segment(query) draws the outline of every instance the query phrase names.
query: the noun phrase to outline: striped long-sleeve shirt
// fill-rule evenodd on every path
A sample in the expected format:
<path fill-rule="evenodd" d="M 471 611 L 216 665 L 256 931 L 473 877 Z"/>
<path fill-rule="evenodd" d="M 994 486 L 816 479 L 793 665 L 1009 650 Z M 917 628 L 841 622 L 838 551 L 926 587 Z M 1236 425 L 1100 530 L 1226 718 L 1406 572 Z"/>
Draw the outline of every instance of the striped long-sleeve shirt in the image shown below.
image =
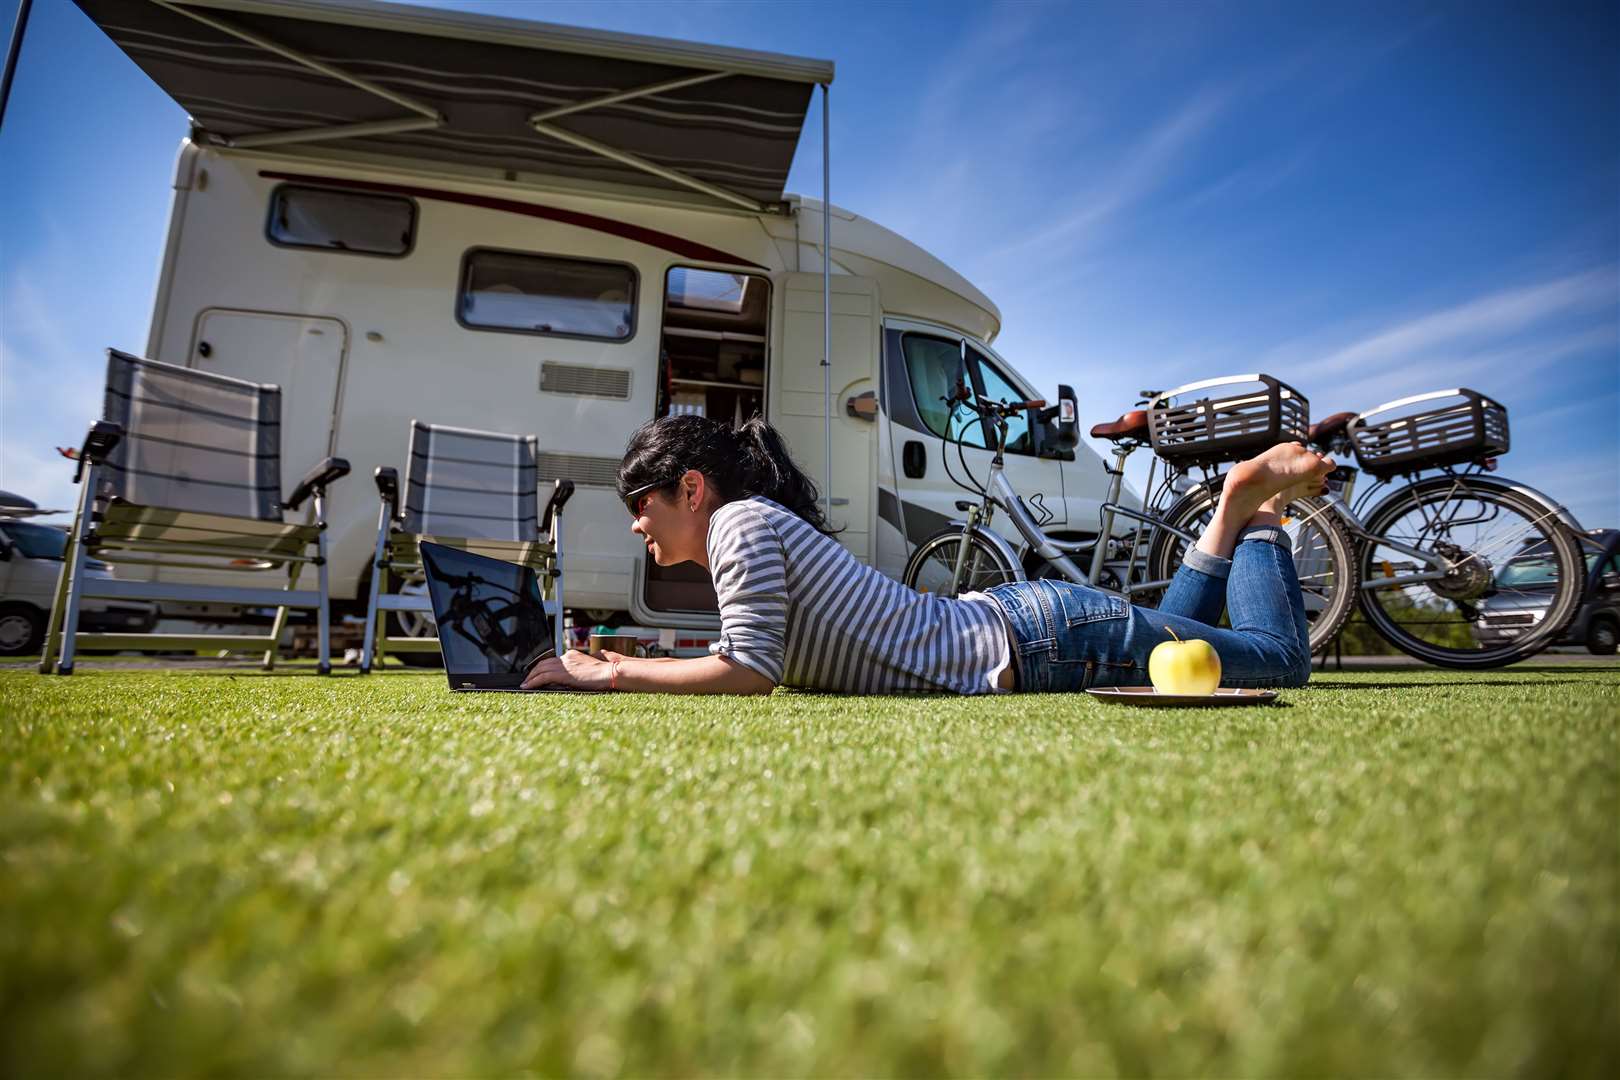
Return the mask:
<path fill-rule="evenodd" d="M 879 693 L 932 690 L 972 694 L 994 692 L 997 677 L 1011 660 L 1005 619 L 989 598 L 953 600 L 916 592 L 855 559 L 844 547 L 774 501 L 753 497 L 724 504 L 711 516 L 707 550 L 722 621 L 721 639 L 710 648 L 781 685 L 857 693 Z"/>

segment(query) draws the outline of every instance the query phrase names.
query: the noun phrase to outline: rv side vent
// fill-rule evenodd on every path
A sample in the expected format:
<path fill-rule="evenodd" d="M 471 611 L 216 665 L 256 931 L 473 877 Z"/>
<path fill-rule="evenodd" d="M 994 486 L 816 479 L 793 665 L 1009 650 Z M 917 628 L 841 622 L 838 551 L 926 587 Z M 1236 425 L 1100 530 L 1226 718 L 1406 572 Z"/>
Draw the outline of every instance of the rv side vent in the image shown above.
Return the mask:
<path fill-rule="evenodd" d="M 542 451 L 538 456 L 538 474 L 543 483 L 552 479 L 569 479 L 580 485 L 612 487 L 616 485 L 618 468 L 620 459 L 616 457 L 603 457 Z"/>
<path fill-rule="evenodd" d="M 594 396 L 625 400 L 630 397 L 630 369 L 600 368 L 549 361 L 542 364 L 540 387 L 542 391 L 576 395 Z"/>

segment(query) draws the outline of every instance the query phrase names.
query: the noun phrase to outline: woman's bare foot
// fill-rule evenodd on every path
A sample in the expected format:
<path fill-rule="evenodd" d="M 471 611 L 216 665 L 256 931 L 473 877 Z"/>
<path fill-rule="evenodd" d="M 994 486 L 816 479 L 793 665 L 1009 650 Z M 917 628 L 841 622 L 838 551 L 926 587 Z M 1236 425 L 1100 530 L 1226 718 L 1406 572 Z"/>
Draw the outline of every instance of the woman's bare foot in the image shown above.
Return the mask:
<path fill-rule="evenodd" d="M 1296 498 L 1317 493 L 1334 466 L 1332 460 L 1298 444 L 1284 443 L 1273 447 L 1255 457 L 1235 465 L 1225 476 L 1220 501 L 1210 523 L 1198 540 L 1197 549 L 1221 558 L 1231 558 L 1240 531 L 1251 524 L 1277 524 L 1282 509 Z"/>
<path fill-rule="evenodd" d="M 1295 443 L 1283 443 L 1234 466 L 1226 475 L 1223 485 L 1221 505 L 1233 519 L 1245 519 L 1270 504 L 1277 512 L 1293 499 L 1320 491 L 1322 483 L 1335 466 L 1331 459 Z"/>

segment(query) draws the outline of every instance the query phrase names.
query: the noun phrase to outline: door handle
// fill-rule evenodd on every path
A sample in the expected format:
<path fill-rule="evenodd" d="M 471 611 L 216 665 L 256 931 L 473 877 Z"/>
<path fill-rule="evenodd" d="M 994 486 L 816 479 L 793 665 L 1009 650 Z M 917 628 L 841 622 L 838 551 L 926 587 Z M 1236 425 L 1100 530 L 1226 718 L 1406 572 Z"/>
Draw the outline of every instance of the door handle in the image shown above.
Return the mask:
<path fill-rule="evenodd" d="M 917 440 L 907 440 L 903 446 L 902 453 L 902 469 L 907 478 L 917 479 L 924 477 L 927 465 L 927 458 L 926 449 L 923 443 Z"/>

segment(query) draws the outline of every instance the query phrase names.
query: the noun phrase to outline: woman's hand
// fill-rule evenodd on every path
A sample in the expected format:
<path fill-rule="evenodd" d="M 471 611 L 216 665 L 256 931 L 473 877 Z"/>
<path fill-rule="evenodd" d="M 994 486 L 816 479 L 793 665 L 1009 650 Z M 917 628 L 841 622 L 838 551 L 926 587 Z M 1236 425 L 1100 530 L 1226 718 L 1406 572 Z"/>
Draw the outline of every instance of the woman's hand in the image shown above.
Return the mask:
<path fill-rule="evenodd" d="M 616 654 L 604 654 L 612 656 L 612 660 L 602 660 L 577 650 L 570 650 L 561 657 L 547 657 L 537 662 L 529 671 L 522 684 L 523 690 L 549 685 L 558 685 L 580 690 L 608 690 L 612 688 L 613 660 L 622 659 Z"/>

